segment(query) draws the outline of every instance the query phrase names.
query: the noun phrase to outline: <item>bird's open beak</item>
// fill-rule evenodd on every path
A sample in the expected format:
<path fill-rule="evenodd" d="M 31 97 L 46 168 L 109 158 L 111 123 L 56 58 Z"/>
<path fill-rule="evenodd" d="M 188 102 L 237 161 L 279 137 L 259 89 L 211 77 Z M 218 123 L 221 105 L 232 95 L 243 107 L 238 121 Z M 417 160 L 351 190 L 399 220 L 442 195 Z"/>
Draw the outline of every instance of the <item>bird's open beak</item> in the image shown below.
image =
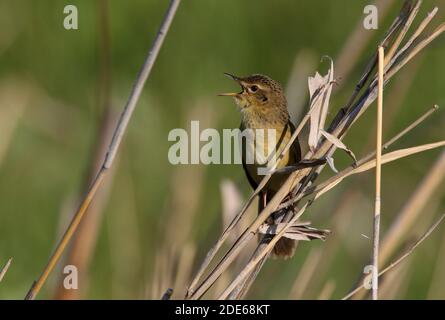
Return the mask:
<path fill-rule="evenodd" d="M 239 83 L 242 88 L 240 81 L 242 79 L 234 75 L 228 73 L 224 73 L 226 76 L 235 81 Z M 242 92 L 238 93 L 221 93 L 217 95 L 219 96 L 228 96 L 235 97 L 239 96 Z"/>
<path fill-rule="evenodd" d="M 240 82 L 241 79 L 238 77 L 234 75 L 227 73 L 225 73 L 223 74 L 235 81 Z"/>
<path fill-rule="evenodd" d="M 217 95 L 220 96 L 231 96 L 233 97 L 238 95 L 240 93 L 221 93 Z"/>

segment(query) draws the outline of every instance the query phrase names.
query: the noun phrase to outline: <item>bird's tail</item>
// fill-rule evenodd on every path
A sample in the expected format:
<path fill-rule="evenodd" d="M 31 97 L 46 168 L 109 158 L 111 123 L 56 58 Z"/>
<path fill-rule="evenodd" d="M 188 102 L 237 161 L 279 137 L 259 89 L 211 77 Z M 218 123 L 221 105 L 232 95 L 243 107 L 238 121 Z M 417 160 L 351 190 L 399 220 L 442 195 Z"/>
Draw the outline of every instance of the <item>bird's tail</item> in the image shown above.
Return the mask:
<path fill-rule="evenodd" d="M 292 257 L 293 257 L 298 241 L 291 239 L 283 237 L 282 238 L 278 240 L 273 249 L 272 253 L 272 257 L 277 258 L 288 259 Z"/>
<path fill-rule="evenodd" d="M 329 230 L 318 229 L 311 226 L 310 222 L 297 221 L 290 226 L 286 232 L 289 237 L 284 236 L 278 240 L 271 252 L 271 257 L 276 258 L 287 259 L 292 258 L 294 254 L 299 241 L 310 241 L 316 239 L 324 240 L 330 232 Z M 277 232 L 278 233 L 280 227 L 286 214 L 289 213 L 289 209 L 283 209 L 282 211 L 273 213 L 266 221 L 266 228 L 259 232 L 259 237 L 260 243 L 265 244 L 269 243 Z M 263 199 L 263 202 L 260 201 L 260 208 L 267 203 L 267 199 Z"/>
<path fill-rule="evenodd" d="M 273 249 L 271 253 L 271 258 L 277 258 L 288 259 L 293 257 L 298 241 L 283 237 L 278 240 Z M 259 212 L 261 212 L 264 208 L 269 200 L 266 194 L 261 194 L 259 198 Z M 259 235 L 259 242 L 268 243 L 271 239 L 271 235 L 265 235 L 265 236 Z M 273 214 L 267 221 L 268 224 L 274 224 L 280 221 L 276 221 Z"/>

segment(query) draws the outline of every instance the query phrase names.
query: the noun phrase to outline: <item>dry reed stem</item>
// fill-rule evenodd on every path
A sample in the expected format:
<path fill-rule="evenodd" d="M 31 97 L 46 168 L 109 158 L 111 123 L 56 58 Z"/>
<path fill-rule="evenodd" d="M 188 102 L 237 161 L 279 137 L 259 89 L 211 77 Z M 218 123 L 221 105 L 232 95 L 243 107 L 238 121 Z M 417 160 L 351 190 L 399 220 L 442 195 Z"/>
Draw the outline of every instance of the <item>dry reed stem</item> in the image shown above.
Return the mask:
<path fill-rule="evenodd" d="M 115 130 L 102 166 L 92 184 L 66 231 L 61 239 L 38 280 L 34 282 L 25 298 L 25 299 L 30 300 L 34 299 L 39 292 L 46 280 L 60 258 L 62 254 L 77 228 L 102 182 L 104 177 L 112 165 L 127 127 L 141 94 L 142 90 L 155 62 L 166 35 L 172 22 L 180 2 L 180 0 L 172 0 L 167 10 L 167 12 L 162 22 L 158 33 L 141 69 L 133 88 L 128 101 L 125 106 Z"/>
<path fill-rule="evenodd" d="M 444 214 L 440 216 L 440 217 L 427 231 L 421 238 L 417 240 L 415 244 L 406 252 L 400 257 L 394 261 L 380 272 L 378 276 L 380 277 L 381 276 L 395 267 L 412 254 L 417 247 L 425 240 L 429 237 L 432 232 L 436 229 L 443 220 L 445 218 L 445 214 Z M 356 294 L 358 292 L 364 288 L 364 284 L 361 285 L 342 298 L 342 300 L 346 300 L 350 298 Z"/>
<path fill-rule="evenodd" d="M 444 180 L 445 174 L 445 151 L 443 151 L 436 161 L 433 166 L 417 187 L 413 192 L 409 199 L 397 215 L 395 220 L 391 225 L 381 242 L 380 253 L 380 265 L 386 263 L 391 257 L 405 236 L 411 229 L 413 227 L 416 220 L 423 212 L 422 210 L 430 200 L 429 200 L 434 192 L 436 192 L 440 184 Z M 358 296 L 355 298 L 359 298 L 363 296 Z"/>
<path fill-rule="evenodd" d="M 9 258 L 7 262 L 4 267 L 0 269 L 0 282 L 2 281 L 10 266 L 12 262 L 13 258 L 11 258 L 13 257 Z"/>
<path fill-rule="evenodd" d="M 285 233 L 290 226 L 297 221 L 299 217 L 303 214 L 306 208 L 310 205 L 310 201 L 307 201 L 298 212 L 294 216 L 290 222 L 278 233 L 271 240 L 255 258 L 249 262 L 246 266 L 233 281 L 226 289 L 218 298 L 219 300 L 226 299 L 227 297 L 244 278 L 249 275 L 249 274 L 255 267 L 272 249 L 276 243 Z"/>
<path fill-rule="evenodd" d="M 372 262 L 373 266 L 372 273 L 372 296 L 373 300 L 378 300 L 378 272 L 379 250 L 380 225 L 381 203 L 381 177 L 382 155 L 382 137 L 383 115 L 383 92 L 384 70 L 384 66 L 385 56 L 383 47 L 379 47 L 378 54 L 378 74 L 379 78 L 378 85 L 378 94 L 377 117 L 376 144 L 376 155 L 375 200 L 374 217 L 373 240 L 373 247 Z"/>
<path fill-rule="evenodd" d="M 425 38 L 419 40 L 417 37 L 414 41 L 417 43 L 412 43 L 416 46 L 411 50 L 409 50 L 411 47 L 399 52 L 399 54 L 395 55 L 393 59 L 392 58 L 393 62 L 397 62 L 400 58 L 400 63 L 398 63 L 393 67 L 390 68 L 387 73 L 387 77 L 390 78 L 396 73 L 408 62 L 423 49 L 435 39 L 445 31 L 445 23 L 443 23 L 437 27 L 432 34 Z M 418 40 L 418 44 L 417 42 L 416 40 Z"/>
<path fill-rule="evenodd" d="M 417 28 L 409 39 L 399 52 L 396 54 L 390 55 L 391 59 L 386 60 L 388 59 L 385 58 L 385 66 L 390 65 L 388 64 L 393 64 L 396 59 L 398 58 L 411 47 L 411 46 L 419 37 L 434 17 L 437 13 L 439 8 L 435 7 L 431 12 L 427 14 L 427 15 Z"/>
<path fill-rule="evenodd" d="M 84 217 L 74 235 L 66 255 L 66 265 L 76 265 L 83 284 L 84 289 L 87 285 L 87 278 L 89 263 L 94 252 L 101 220 L 108 197 L 111 190 L 111 186 L 114 175 L 114 167 L 105 178 L 104 184 L 95 196 L 94 200 L 88 208 L 88 214 Z M 63 281 L 61 277 L 53 299 L 78 299 L 82 293 L 82 290 L 66 290 L 63 286 Z M 106 143 L 106 139 L 111 137 L 111 132 L 109 131 L 112 117 L 107 115 L 108 120 L 104 119 L 105 125 L 97 137 L 98 141 L 98 151 L 106 151 L 106 144 L 100 143 Z M 95 158 L 91 163 L 90 170 L 97 165 L 100 165 L 103 153 L 95 152 Z M 91 181 L 86 181 L 84 187 L 88 187 L 87 183 L 91 183 Z"/>
<path fill-rule="evenodd" d="M 397 269 L 397 272 L 387 273 L 384 278 L 380 280 L 379 285 L 379 300 L 392 300 L 397 299 L 398 296 L 403 296 L 403 295 L 410 283 L 411 278 L 409 277 L 415 270 L 411 269 L 412 264 L 414 256 L 411 256 L 406 259 L 403 264 L 400 264 Z"/>
<path fill-rule="evenodd" d="M 102 114 L 98 126 L 96 140 L 91 151 L 91 158 L 87 173 L 86 180 L 82 186 L 83 190 L 87 190 L 95 174 L 101 166 L 103 160 L 103 156 L 107 150 L 108 144 L 111 138 L 113 127 L 118 117 L 111 111 L 111 67 L 109 26 L 108 7 L 107 0 L 100 0 L 97 4 L 97 13 L 99 41 L 98 52 L 99 50 L 98 58 L 100 62 L 97 86 L 97 105 Z M 96 246 L 97 238 L 104 210 L 105 204 L 107 202 L 114 176 L 114 170 L 112 170 L 107 177 L 101 190 L 88 210 L 88 215 L 85 216 L 78 228 L 70 246 L 67 250 L 66 265 L 76 265 L 80 277 L 79 281 L 83 283 L 83 290 L 68 290 L 63 287 L 63 276 L 60 277 L 59 283 L 54 296 L 55 300 L 79 299 L 88 286 L 88 268 Z M 80 198 L 81 192 L 76 196 Z"/>
<path fill-rule="evenodd" d="M 422 2 L 421 0 L 415 3 L 412 10 L 410 12 L 406 17 L 406 20 L 401 31 L 391 47 L 384 58 L 384 65 L 388 64 L 388 63 L 396 53 L 405 36 L 413 22 L 419 10 L 419 9 Z"/>

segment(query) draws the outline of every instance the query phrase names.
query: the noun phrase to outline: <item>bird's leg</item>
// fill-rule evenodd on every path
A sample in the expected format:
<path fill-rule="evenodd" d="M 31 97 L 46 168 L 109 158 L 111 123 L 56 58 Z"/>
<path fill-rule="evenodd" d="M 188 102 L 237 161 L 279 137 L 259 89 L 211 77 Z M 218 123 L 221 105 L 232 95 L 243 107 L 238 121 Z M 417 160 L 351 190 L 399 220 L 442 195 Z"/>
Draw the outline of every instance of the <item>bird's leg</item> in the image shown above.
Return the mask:
<path fill-rule="evenodd" d="M 258 214 L 260 214 L 267 205 L 267 191 L 262 191 L 260 195 L 260 200 Z M 274 221 L 272 217 L 273 216 L 269 216 L 266 221 L 266 222 L 268 225 L 272 225 L 274 222 Z"/>
<path fill-rule="evenodd" d="M 310 168 L 315 167 L 326 164 L 327 161 L 325 157 L 320 159 L 306 159 L 302 160 L 296 164 L 294 165 L 287 166 L 280 169 L 274 171 L 275 174 L 289 174 L 295 171 L 297 171 L 306 168 Z"/>

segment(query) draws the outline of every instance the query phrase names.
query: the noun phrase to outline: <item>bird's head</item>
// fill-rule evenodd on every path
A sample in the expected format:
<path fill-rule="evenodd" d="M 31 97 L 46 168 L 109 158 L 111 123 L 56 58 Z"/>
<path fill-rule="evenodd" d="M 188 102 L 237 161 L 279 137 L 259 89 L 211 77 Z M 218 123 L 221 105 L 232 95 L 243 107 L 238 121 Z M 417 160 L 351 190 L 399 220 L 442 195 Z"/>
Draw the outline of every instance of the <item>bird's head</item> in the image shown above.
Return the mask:
<path fill-rule="evenodd" d="M 257 108 L 263 110 L 267 109 L 282 108 L 287 109 L 286 101 L 282 87 L 279 83 L 267 76 L 259 74 L 256 74 L 245 77 L 239 77 L 228 73 L 224 73 L 230 78 L 237 82 L 241 88 L 241 92 L 235 93 L 223 93 L 218 95 L 223 96 L 230 96 L 234 98 L 236 103 L 242 110 L 247 109 L 255 109 Z"/>

